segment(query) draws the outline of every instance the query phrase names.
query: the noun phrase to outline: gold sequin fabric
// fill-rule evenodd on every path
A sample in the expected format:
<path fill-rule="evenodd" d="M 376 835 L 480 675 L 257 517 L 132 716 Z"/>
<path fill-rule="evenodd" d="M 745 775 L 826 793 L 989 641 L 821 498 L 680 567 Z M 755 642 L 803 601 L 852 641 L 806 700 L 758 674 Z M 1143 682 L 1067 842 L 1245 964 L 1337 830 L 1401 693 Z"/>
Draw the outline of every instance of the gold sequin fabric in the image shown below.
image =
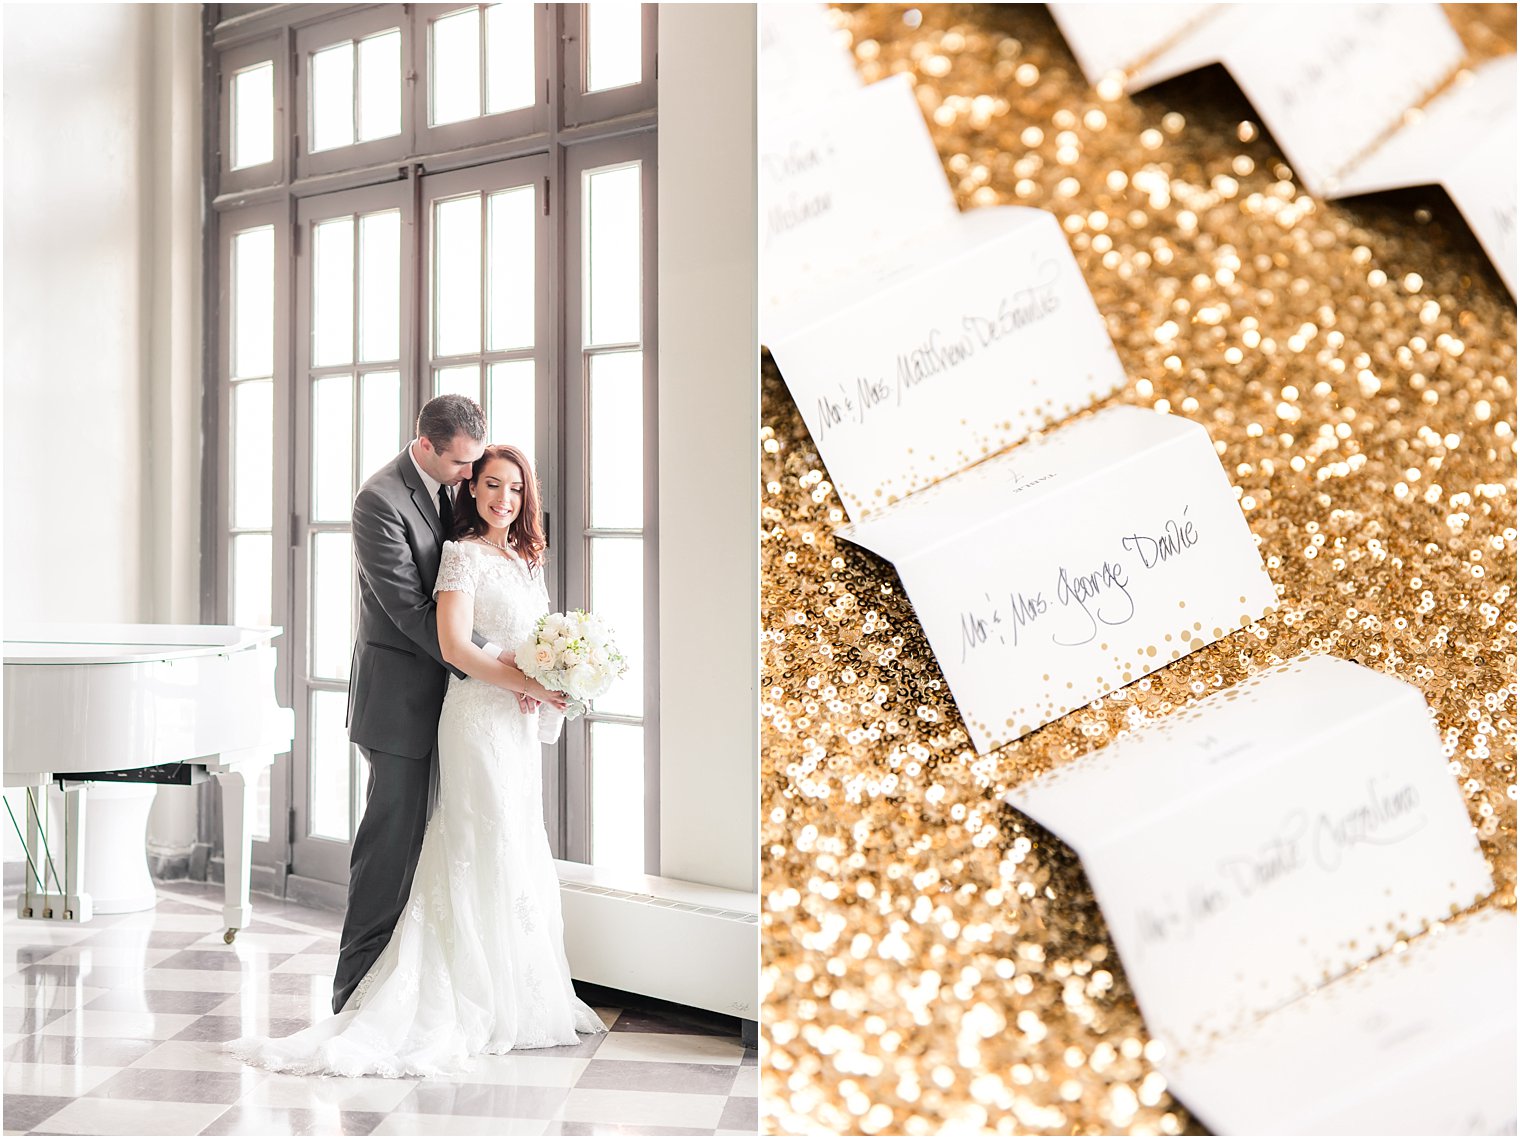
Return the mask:
<path fill-rule="evenodd" d="M 1217 67 L 1133 95 L 1087 84 L 1043 6 L 870 6 L 834 10 L 866 81 L 909 72 L 961 209 L 1012 203 L 1047 208 L 1060 219 L 1130 378 L 1114 401 L 1164 409 L 1206 425 L 1282 599 L 1275 614 L 979 759 L 891 566 L 831 536 L 844 514 L 803 422 L 769 359 L 762 364 L 762 588 L 763 1128 L 776 1134 L 1185 1133 L 1200 1127 L 1171 1095 L 1089 886 L 1071 852 L 1000 805 L 1008 788 L 1304 650 L 1330 653 L 1406 679 L 1425 694 L 1498 887 L 1486 905 L 1515 907 L 1516 534 L 1515 315 L 1512 299 L 1445 194 L 1425 188 L 1331 203 L 1306 194 L 1235 84 Z M 1474 62 L 1515 49 L 1514 5 L 1452 5 L 1448 10 Z M 1312 7 L 1282 17 L 1312 21 Z"/>

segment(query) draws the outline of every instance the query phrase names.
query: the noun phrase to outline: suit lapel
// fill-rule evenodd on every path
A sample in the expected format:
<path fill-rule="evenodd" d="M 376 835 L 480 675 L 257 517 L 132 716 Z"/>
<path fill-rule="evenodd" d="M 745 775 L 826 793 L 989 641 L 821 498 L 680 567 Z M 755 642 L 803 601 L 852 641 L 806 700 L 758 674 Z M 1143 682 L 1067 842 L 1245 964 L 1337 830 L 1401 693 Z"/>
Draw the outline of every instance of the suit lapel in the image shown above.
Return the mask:
<path fill-rule="evenodd" d="M 408 450 L 403 451 L 397 461 L 398 472 L 403 482 L 408 488 L 414 505 L 426 521 L 440 546 L 445 538 L 434 500 L 423 483 Z"/>

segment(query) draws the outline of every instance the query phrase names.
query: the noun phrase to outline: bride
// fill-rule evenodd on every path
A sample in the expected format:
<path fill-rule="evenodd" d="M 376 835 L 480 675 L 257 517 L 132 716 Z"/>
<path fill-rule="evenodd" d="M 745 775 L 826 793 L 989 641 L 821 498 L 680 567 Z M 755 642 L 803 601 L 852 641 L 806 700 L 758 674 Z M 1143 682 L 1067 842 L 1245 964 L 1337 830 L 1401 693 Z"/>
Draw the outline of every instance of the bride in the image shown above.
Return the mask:
<path fill-rule="evenodd" d="M 284 1038 L 244 1037 L 225 1046 L 248 1063 L 278 1071 L 342 1075 L 429 1076 L 459 1072 L 470 1055 L 577 1043 L 577 1033 L 604 1033 L 602 1021 L 574 994 L 564 953 L 559 888 L 541 815 L 540 739 L 550 743 L 559 732 L 561 704 L 556 693 L 529 715 L 519 703 L 520 674 L 473 645 L 472 628 L 499 644 L 518 645 L 530 637 L 549 604 L 543 578 L 545 544 L 531 465 L 519 448 L 493 444 L 475 462 L 465 501 L 455 507 L 454 541 L 445 543 L 435 588 L 439 642 L 445 659 L 467 676 L 450 678 L 438 728 L 439 796 L 423 840 L 409 899 L 388 945 L 338 1015 Z"/>

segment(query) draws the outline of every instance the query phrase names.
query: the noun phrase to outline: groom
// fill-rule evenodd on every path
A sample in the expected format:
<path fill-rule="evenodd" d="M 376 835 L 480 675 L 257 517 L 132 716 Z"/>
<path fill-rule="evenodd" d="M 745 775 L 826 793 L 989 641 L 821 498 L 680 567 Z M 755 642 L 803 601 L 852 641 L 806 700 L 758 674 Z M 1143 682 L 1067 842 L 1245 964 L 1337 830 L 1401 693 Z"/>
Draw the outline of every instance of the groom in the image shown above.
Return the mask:
<path fill-rule="evenodd" d="M 350 673 L 348 716 L 349 739 L 360 747 L 369 765 L 366 807 L 352 845 L 347 909 L 334 981 L 333 1011 L 338 1013 L 385 947 L 408 898 L 426 824 L 437 728 L 450 670 L 440 652 L 432 591 L 455 508 L 453 494 L 484 450 L 485 420 L 475 401 L 453 394 L 435 397 L 422 408 L 411 445 L 364 483 L 353 504 L 352 535 L 359 582 L 360 614 Z M 503 652 L 476 634 L 475 641 L 494 656 Z"/>

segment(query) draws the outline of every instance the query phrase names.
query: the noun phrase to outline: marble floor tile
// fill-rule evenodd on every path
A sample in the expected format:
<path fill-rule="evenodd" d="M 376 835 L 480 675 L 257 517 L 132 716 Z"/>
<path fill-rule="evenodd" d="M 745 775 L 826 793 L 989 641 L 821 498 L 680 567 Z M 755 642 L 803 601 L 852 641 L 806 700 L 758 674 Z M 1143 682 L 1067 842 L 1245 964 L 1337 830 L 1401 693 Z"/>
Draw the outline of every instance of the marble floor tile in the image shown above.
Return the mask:
<path fill-rule="evenodd" d="M 418 1086 L 392 1110 L 398 1115 L 415 1114 L 549 1120 L 553 1117 L 569 1093 L 568 1088 L 466 1083 L 446 1084 L 435 1080 Z"/>
<path fill-rule="evenodd" d="M 171 1037 L 176 1040 L 220 1043 L 248 1035 L 258 1035 L 279 1037 L 291 1034 L 307 1026 L 303 1021 L 262 1017 L 249 1017 L 206 1014 L 194 1020 Z"/>
<path fill-rule="evenodd" d="M 537 1087 L 574 1087 L 590 1060 L 577 1057 L 544 1056 L 531 1052 L 476 1057 L 474 1068 L 463 1077 L 468 1082 L 480 1084 L 519 1084 Z M 431 1081 L 424 1081 L 422 1087 Z"/>
<path fill-rule="evenodd" d="M 275 973 L 299 973 L 325 976 L 330 979 L 335 972 L 337 960 L 336 954 L 292 954 L 274 968 Z"/>
<path fill-rule="evenodd" d="M 736 1039 L 700 1035 L 649 1033 L 627 1033 L 613 1032 L 608 1035 L 596 1053 L 597 1059 L 707 1064 L 739 1064 L 744 1050 Z"/>
<path fill-rule="evenodd" d="M 324 982 L 316 991 L 307 990 L 299 993 L 275 993 L 263 988 L 263 984 L 245 986 L 239 993 L 218 995 L 216 1006 L 204 1010 L 219 1015 L 248 1016 L 257 1012 L 268 1018 L 299 1020 L 309 1023 L 332 1015 L 330 986 Z"/>
<path fill-rule="evenodd" d="M 79 1037 L 124 1037 L 154 1039 L 169 1039 L 202 1019 L 194 1014 L 163 1013 L 81 1009 L 68 1011 L 41 1029 L 43 1035 L 63 1035 Z"/>
<path fill-rule="evenodd" d="M 458 1117 L 446 1115 L 390 1115 L 374 1129 L 372 1135 L 434 1135 L 535 1136 L 544 1134 L 547 1122 L 543 1120 L 527 1120 L 481 1117 Z"/>
<path fill-rule="evenodd" d="M 363 1136 L 371 1134 L 386 1117 L 383 1113 L 348 1111 L 327 1108 L 307 1109 L 237 1106 L 228 1110 L 202 1131 L 202 1135 L 304 1136 L 321 1135 Z"/>
<path fill-rule="evenodd" d="M 734 1065 L 714 1064 L 670 1063 L 654 1061 L 598 1059 L 589 1060 L 585 1071 L 575 1087 L 635 1091 L 672 1091 L 729 1096 L 738 1070 Z"/>
<path fill-rule="evenodd" d="M 729 1092 L 731 1096 L 758 1098 L 759 1092 L 758 1067 L 751 1065 L 745 1065 L 740 1067 L 734 1083 Z"/>
<path fill-rule="evenodd" d="M 261 1106 L 291 1108 L 335 1107 L 343 1110 L 390 1113 L 415 1090 L 417 1081 L 409 1079 L 314 1077 L 270 1073 L 269 1077 L 240 1102 L 242 1106 Z"/>
<path fill-rule="evenodd" d="M 125 1067 L 155 1048 L 159 1042 L 151 1039 L 114 1037 L 82 1037 L 33 1035 L 7 1048 L 3 1056 L 6 1063 L 76 1064 Z"/>
<path fill-rule="evenodd" d="M 178 1069 L 211 1072 L 241 1072 L 249 1069 L 240 1059 L 222 1050 L 219 1042 L 180 1040 L 170 1040 L 159 1043 L 128 1066 L 155 1069 Z"/>
<path fill-rule="evenodd" d="M 635 1092 L 577 1088 L 570 1091 L 556 1118 L 572 1122 L 646 1125 L 664 1127 L 715 1128 L 723 1112 L 727 1097 L 716 1095 L 697 1095 L 663 1092 Z"/>
<path fill-rule="evenodd" d="M 758 1129 L 758 1098 L 752 1098 L 731 1096 L 727 1101 L 718 1124 L 718 1128 L 754 1132 Z"/>
<path fill-rule="evenodd" d="M 139 1065 L 122 1070 L 113 1078 L 92 1091 L 93 1096 L 117 1099 L 149 1100 L 165 1102 L 234 1104 L 268 1077 L 267 1073 L 252 1068 L 237 1072 L 221 1072 L 186 1069 L 155 1069 Z"/>
<path fill-rule="evenodd" d="M 76 1097 L 88 1094 L 121 1070 L 115 1066 L 102 1066 L 62 1064 L 15 1063 L 8 1062 L 4 1066 L 4 1089 L 6 1096 L 17 1095 Z"/>
<path fill-rule="evenodd" d="M 164 1013 L 207 1013 L 230 998 L 224 993 L 191 990 L 123 987 L 106 992 L 85 1004 L 86 1010 L 101 1010 Z"/>
<path fill-rule="evenodd" d="M 71 1135 L 128 1135 L 161 1136 L 196 1135 L 226 1110 L 226 1106 L 219 1104 L 163 1102 L 82 1097 L 69 1102 L 39 1124 L 36 1129 L 49 1133 Z"/>
<path fill-rule="evenodd" d="M 616 1124 L 558 1121 L 551 1121 L 543 1134 L 561 1136 L 634 1135 L 660 1136 L 713 1135 L 713 1129 L 650 1125 Z"/>
<path fill-rule="evenodd" d="M 154 964 L 165 969 L 184 969 L 242 971 L 249 969 L 264 970 L 275 968 L 291 956 L 287 953 L 261 951 L 256 948 L 245 949 L 233 944 L 219 949 L 207 948 L 187 949 L 172 953 Z"/>
<path fill-rule="evenodd" d="M 243 974 L 238 971 L 154 968 L 139 976 L 136 983 L 140 987 L 159 990 L 191 990 L 227 994 L 239 991 L 247 982 Z"/>
<path fill-rule="evenodd" d="M 3 1104 L 4 1125 L 7 1131 L 16 1131 L 22 1133 L 35 1129 L 38 1125 L 75 1101 L 74 1097 L 13 1093 L 7 1089 Z"/>

